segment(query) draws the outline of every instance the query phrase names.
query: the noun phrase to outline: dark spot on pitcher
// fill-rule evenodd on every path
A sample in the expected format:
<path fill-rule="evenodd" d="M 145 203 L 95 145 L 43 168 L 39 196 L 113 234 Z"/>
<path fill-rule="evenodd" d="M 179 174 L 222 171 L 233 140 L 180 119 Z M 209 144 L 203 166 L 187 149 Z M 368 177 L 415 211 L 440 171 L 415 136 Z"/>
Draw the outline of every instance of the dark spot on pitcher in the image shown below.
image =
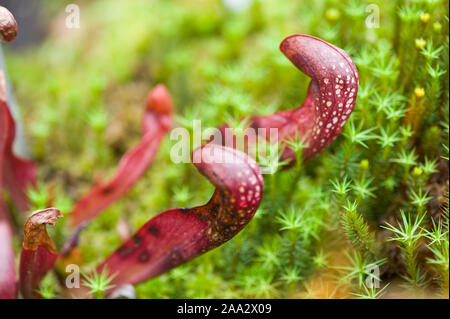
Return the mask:
<path fill-rule="evenodd" d="M 158 228 L 155 226 L 150 226 L 148 229 L 151 234 L 155 236 L 159 236 L 160 232 Z"/>

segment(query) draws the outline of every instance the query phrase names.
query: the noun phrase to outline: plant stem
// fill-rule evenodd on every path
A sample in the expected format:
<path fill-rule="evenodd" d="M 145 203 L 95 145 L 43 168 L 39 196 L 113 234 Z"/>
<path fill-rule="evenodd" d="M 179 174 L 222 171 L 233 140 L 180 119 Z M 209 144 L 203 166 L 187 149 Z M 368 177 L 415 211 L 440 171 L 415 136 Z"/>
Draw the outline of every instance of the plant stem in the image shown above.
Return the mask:
<path fill-rule="evenodd" d="M 301 157 L 301 153 L 300 156 L 297 156 L 294 177 L 292 181 L 290 189 L 286 197 L 286 203 L 289 204 L 292 202 L 292 199 L 295 192 L 297 188 L 297 185 L 299 181 L 301 176 L 302 170 L 301 171 L 302 166 Z"/>

